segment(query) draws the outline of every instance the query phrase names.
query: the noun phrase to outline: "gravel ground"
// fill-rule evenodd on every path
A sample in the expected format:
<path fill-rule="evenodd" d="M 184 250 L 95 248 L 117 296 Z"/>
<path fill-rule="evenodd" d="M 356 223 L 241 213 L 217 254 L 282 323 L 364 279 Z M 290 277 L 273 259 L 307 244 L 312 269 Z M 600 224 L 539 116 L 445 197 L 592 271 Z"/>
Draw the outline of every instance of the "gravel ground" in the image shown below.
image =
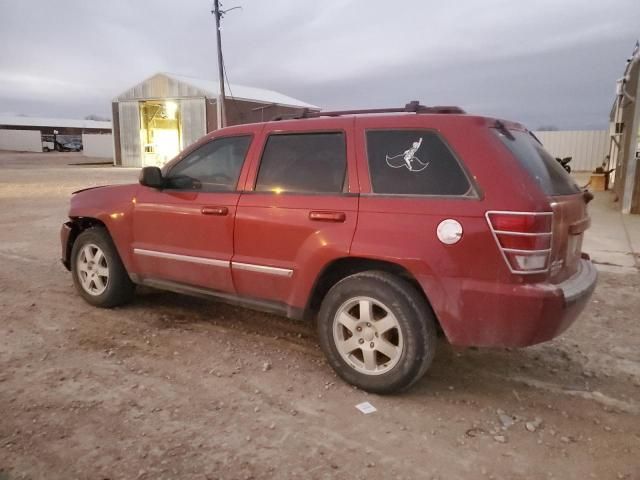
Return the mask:
<path fill-rule="evenodd" d="M 364 393 L 341 382 L 323 360 L 311 325 L 217 303 L 149 290 L 142 290 L 131 305 L 111 310 L 98 310 L 84 303 L 74 291 L 70 275 L 59 262 L 59 225 L 64 222 L 70 191 L 90 185 L 136 181 L 137 170 L 73 164 L 85 158 L 77 154 L 0 154 L 0 470 L 0 479 L 260 479 L 264 478 L 477 479 L 640 479 L 640 302 L 638 273 L 604 271 L 592 302 L 577 324 L 558 340 L 525 349 L 454 349 L 441 340 L 435 362 L 423 380 L 406 394 L 385 397 Z M 370 401 L 378 410 L 366 416 L 354 408 L 359 402 Z"/>

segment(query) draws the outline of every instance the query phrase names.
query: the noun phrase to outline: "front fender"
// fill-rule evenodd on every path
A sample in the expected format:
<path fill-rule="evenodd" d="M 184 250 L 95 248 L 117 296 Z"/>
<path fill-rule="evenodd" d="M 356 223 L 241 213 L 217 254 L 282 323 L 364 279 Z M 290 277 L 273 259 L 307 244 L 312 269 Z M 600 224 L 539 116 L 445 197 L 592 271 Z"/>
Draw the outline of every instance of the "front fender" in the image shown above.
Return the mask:
<path fill-rule="evenodd" d="M 71 197 L 69 216 L 73 223 L 80 222 L 84 219 L 96 219 L 106 227 L 127 270 L 131 272 L 132 264 L 131 254 L 133 211 L 138 184 L 102 187 L 80 191 Z"/>

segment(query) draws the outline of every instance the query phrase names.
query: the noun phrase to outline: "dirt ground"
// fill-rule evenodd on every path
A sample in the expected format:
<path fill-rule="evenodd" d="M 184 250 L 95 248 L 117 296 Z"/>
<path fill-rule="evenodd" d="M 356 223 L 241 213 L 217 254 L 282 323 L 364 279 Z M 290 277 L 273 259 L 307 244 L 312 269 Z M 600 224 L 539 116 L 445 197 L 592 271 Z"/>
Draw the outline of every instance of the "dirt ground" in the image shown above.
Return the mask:
<path fill-rule="evenodd" d="M 138 171 L 100 166 L 69 166 L 85 158 L 78 154 L 0 154 L 0 479 L 259 479 L 268 478 L 423 479 L 640 479 L 640 276 L 627 270 L 603 272 L 591 304 L 578 322 L 565 335 L 549 343 L 525 349 L 454 349 L 441 340 L 435 362 L 423 380 L 405 394 L 383 397 L 362 392 L 341 382 L 325 363 L 310 325 L 217 303 L 149 290 L 141 291 L 132 305 L 111 310 L 92 309 L 74 292 L 71 277 L 59 262 L 59 226 L 65 219 L 70 192 L 89 185 L 135 181 Z M 378 411 L 365 416 L 354 407 L 365 400 L 371 402 Z"/>

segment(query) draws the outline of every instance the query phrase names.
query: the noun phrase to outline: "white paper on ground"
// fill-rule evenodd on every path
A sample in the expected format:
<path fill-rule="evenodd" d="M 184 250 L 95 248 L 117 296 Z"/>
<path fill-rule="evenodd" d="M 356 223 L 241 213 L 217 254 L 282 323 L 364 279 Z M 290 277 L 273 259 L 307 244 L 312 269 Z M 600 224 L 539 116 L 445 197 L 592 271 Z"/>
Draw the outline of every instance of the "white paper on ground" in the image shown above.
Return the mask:
<path fill-rule="evenodd" d="M 377 410 L 371 403 L 367 402 L 364 402 L 354 406 L 364 414 L 369 414 L 377 411 Z"/>

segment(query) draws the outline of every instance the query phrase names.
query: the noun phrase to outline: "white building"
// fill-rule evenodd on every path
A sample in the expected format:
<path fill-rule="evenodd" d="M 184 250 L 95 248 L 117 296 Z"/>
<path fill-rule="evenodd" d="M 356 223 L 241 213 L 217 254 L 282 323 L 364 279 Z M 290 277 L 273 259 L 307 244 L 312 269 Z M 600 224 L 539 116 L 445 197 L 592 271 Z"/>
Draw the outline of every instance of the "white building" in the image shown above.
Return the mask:
<path fill-rule="evenodd" d="M 45 118 L 21 116 L 0 116 L 0 150 L 5 150 L 29 152 L 39 152 L 63 149 L 62 144 L 72 138 L 77 138 L 84 147 L 84 155 L 96 157 L 111 158 L 113 154 L 111 133 L 112 129 L 111 122 L 103 121 L 51 118 Z"/>

